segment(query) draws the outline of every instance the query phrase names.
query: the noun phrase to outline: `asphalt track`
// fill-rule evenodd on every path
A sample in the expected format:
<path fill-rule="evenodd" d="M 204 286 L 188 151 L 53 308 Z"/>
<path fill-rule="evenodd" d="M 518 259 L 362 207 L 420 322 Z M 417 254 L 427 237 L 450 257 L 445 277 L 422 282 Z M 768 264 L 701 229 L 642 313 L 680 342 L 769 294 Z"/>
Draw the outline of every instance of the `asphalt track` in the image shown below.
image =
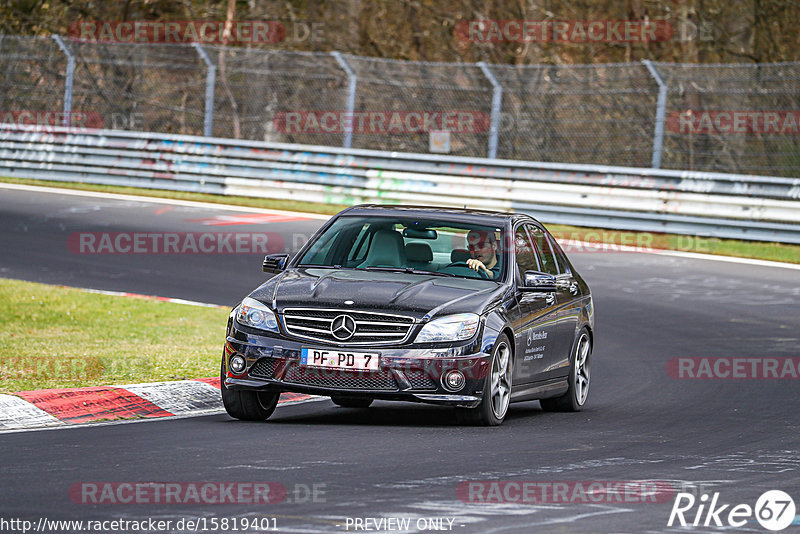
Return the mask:
<path fill-rule="evenodd" d="M 602 502 L 474 504 L 461 499 L 456 489 L 464 481 L 666 481 L 678 490 L 719 495 L 719 503 L 752 505 L 765 490 L 780 489 L 790 494 L 800 506 L 800 380 L 691 380 L 670 378 L 665 366 L 674 357 L 797 357 L 800 343 L 800 277 L 797 270 L 638 253 L 596 252 L 569 255 L 593 289 L 597 317 L 592 386 L 587 409 L 575 414 L 544 413 L 536 401 L 513 405 L 503 426 L 496 428 L 459 428 L 446 408 L 378 402 L 367 410 L 340 409 L 328 401 L 280 407 L 268 423 L 242 423 L 223 415 L 0 435 L 0 518 L 53 519 L 148 519 L 275 517 L 279 532 L 346 532 L 346 518 L 409 517 L 454 519 L 452 532 L 656 532 L 686 530 L 666 527 L 674 498 L 658 503 Z M 0 276 L 50 283 L 151 294 L 232 305 L 263 279 L 259 255 L 155 255 L 75 254 L 66 246 L 70 235 L 77 232 L 205 231 L 209 226 L 196 220 L 238 215 L 225 209 L 0 189 Z M 124 482 L 280 482 L 290 491 L 281 504 L 80 504 L 70 499 L 71 485 L 91 481 Z M 320 220 L 298 220 L 212 228 L 240 232 L 281 232 L 289 244 L 314 231 Z M 765 532 L 752 517 L 739 531 Z M 315 485 L 324 492 L 310 499 L 305 490 Z M 688 531 L 715 531 L 701 526 Z"/>

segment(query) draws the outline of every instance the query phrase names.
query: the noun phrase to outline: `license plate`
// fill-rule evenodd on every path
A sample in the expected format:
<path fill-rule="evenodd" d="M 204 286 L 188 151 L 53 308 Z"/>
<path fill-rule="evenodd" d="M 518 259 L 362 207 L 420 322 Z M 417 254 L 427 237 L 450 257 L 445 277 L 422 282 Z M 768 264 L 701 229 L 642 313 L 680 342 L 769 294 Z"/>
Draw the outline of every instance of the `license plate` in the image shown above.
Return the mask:
<path fill-rule="evenodd" d="M 302 348 L 301 352 L 300 365 L 351 370 L 378 370 L 379 366 L 379 354 L 375 353 L 369 353 L 329 350 L 325 350 Z"/>

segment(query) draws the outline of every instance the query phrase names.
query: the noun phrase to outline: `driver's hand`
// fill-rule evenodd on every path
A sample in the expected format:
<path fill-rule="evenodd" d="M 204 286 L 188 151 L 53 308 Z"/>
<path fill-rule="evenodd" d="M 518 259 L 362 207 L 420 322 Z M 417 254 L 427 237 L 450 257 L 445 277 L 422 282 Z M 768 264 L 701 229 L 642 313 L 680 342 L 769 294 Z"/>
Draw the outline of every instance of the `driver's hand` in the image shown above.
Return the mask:
<path fill-rule="evenodd" d="M 489 278 L 493 278 L 493 273 L 488 269 L 486 267 L 483 262 L 475 258 L 471 258 L 466 261 L 467 266 L 471 268 L 476 271 L 483 271 Z"/>

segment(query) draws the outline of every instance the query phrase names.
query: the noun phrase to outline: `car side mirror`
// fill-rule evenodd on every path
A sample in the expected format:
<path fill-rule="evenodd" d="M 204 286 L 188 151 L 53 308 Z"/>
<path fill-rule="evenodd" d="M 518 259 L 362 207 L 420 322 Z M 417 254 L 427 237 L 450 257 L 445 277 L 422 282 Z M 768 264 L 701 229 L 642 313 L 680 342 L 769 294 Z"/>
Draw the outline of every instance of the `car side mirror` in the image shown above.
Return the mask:
<path fill-rule="evenodd" d="M 555 276 L 537 271 L 526 271 L 524 275 L 524 284 L 520 289 L 524 291 L 539 292 L 552 292 L 557 290 Z"/>
<path fill-rule="evenodd" d="M 262 265 L 262 271 L 269 273 L 278 273 L 284 270 L 288 261 L 289 255 L 287 254 L 273 254 L 265 256 Z"/>

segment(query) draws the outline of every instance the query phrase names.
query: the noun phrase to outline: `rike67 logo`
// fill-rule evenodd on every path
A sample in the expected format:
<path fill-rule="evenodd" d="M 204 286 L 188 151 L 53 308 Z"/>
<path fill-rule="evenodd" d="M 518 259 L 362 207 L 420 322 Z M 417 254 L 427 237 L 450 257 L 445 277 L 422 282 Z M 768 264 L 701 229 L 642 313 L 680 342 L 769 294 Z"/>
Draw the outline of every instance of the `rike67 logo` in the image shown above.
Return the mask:
<path fill-rule="evenodd" d="M 710 499 L 708 494 L 702 494 L 699 499 L 690 493 L 678 493 L 672 508 L 667 526 L 679 525 L 683 527 L 741 527 L 754 520 L 764 528 L 771 531 L 781 531 L 793 523 L 797 511 L 793 499 L 785 492 L 778 490 L 771 490 L 762 494 L 757 500 L 753 508 L 748 504 L 720 504 L 719 499 L 720 493 L 716 491 Z"/>

